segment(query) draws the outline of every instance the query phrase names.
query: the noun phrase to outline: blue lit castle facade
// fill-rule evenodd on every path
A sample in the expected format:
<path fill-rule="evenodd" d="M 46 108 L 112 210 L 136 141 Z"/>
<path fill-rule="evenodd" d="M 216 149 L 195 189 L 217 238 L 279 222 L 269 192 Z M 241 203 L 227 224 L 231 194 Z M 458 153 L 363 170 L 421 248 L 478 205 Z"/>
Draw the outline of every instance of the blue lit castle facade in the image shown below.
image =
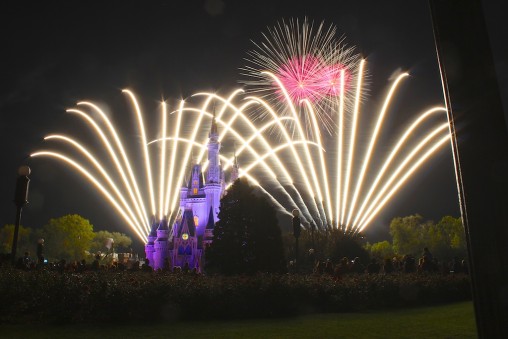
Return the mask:
<path fill-rule="evenodd" d="M 170 226 L 167 221 L 153 222 L 151 232 L 148 237 L 148 241 L 145 247 L 146 258 L 154 269 L 171 269 L 176 266 L 194 268 L 201 270 L 204 250 L 213 241 L 213 232 L 215 224 L 218 219 L 220 200 L 225 190 L 225 184 L 224 173 L 219 159 L 220 145 L 216 122 L 214 117 L 209 134 L 208 151 L 208 167 L 206 173 L 202 172 L 201 164 L 196 164 L 192 166 L 188 182 L 180 191 L 180 213 L 174 224 Z M 238 165 L 235 156 L 235 162 L 232 169 L 231 176 L 232 182 L 238 178 Z"/>

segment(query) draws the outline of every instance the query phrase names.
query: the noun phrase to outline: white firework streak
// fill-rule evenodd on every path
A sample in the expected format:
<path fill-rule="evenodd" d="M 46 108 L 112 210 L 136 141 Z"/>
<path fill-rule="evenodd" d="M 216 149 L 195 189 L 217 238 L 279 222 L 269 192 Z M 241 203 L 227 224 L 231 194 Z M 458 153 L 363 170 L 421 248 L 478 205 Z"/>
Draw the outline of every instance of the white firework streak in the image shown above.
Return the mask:
<path fill-rule="evenodd" d="M 88 148 L 69 137 L 61 135 L 47 136 L 46 141 L 61 141 L 71 146 L 82 159 L 76 160 L 64 153 L 53 150 L 32 153 L 31 157 L 50 157 L 66 163 L 92 183 L 139 238 L 145 241 L 150 230 L 149 218 L 167 219 L 171 224 L 180 212 L 177 203 L 193 148 L 199 152 L 197 162 L 201 162 L 207 148 L 209 125 L 214 116 L 219 127 L 221 141 L 232 141 L 240 147 L 235 152 L 241 163 L 239 176 L 246 178 L 270 199 L 281 213 L 291 216 L 291 210 L 297 208 L 302 211 L 303 223 L 306 228 L 311 224 L 339 227 L 355 232 L 364 230 L 400 188 L 449 138 L 446 124 L 440 123 L 437 128 L 421 131 L 422 122 L 439 113 L 446 122 L 445 108 L 439 107 L 431 109 L 418 116 L 414 123 L 407 129 L 377 172 L 369 163 L 376 147 L 378 135 L 382 129 L 382 122 L 401 79 L 408 75 L 403 74 L 393 84 L 378 115 L 376 126 L 371 134 L 368 150 L 364 155 L 361 170 L 354 169 L 353 160 L 358 143 L 356 117 L 361 110 L 363 61 L 359 68 L 353 99 L 347 97 L 342 84 L 336 106 L 338 131 L 328 138 L 336 137 L 337 158 L 326 152 L 322 122 L 318 120 L 316 111 L 322 108 L 307 100 L 302 103 L 308 117 L 310 134 L 305 132 L 301 118 L 288 95 L 283 113 L 261 97 L 250 95 L 241 98 L 241 90 L 234 91 L 226 98 L 213 93 L 197 93 L 192 98 L 204 98 L 203 104 L 197 107 L 181 100 L 176 111 L 168 114 L 165 101 L 161 106 L 160 136 L 148 141 L 144 115 L 133 92 L 124 89 L 134 110 L 141 141 L 133 163 L 126 152 L 127 146 L 118 136 L 127 134 L 119 133 L 110 120 L 96 104 L 81 101 L 78 105 L 91 108 L 101 117 L 95 121 L 89 114 L 77 109 L 67 110 L 82 118 L 92 128 L 93 136 L 101 141 L 105 148 Z M 235 157 L 222 154 L 220 158 L 225 171 L 230 168 Z M 403 148 L 409 138 L 424 134 L 417 146 Z M 264 119 L 251 120 L 248 113 L 254 110 L 264 110 Z M 284 86 L 274 74 L 266 73 L 279 86 L 282 93 L 286 93 Z M 215 102 L 222 106 L 217 115 L 208 108 Z M 345 130 L 349 133 L 349 151 L 344 153 Z M 269 131 L 276 127 L 283 138 L 282 142 Z M 327 161 L 335 165 L 335 174 L 329 170 Z M 369 184 L 367 173 L 375 175 L 375 180 Z M 300 156 L 297 148 L 304 149 L 305 162 Z M 234 102 L 239 98 L 245 100 L 240 106 Z M 350 192 L 351 182 L 356 182 L 354 192 Z M 103 131 L 100 124 L 106 124 L 108 134 Z M 345 105 L 346 101 L 355 101 L 355 105 Z M 135 170 L 138 163 L 143 164 L 142 169 Z M 330 187 L 331 178 L 338 183 Z M 277 199 L 275 191 L 284 195 Z M 353 118 L 346 122 L 346 114 Z M 294 181 L 295 176 L 302 180 Z M 159 149 L 153 148 L 158 143 Z"/>

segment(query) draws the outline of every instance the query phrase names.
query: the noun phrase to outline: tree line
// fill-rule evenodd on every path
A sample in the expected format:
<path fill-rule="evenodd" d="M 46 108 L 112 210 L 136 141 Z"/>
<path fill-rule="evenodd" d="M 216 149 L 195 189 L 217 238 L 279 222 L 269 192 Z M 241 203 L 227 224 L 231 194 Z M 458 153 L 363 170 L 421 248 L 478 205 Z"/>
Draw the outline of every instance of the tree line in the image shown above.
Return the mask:
<path fill-rule="evenodd" d="M 215 226 L 213 243 L 204 252 L 205 271 L 210 273 L 229 274 L 253 274 L 257 272 L 282 272 L 287 270 L 290 263 L 296 260 L 296 242 L 292 233 L 282 232 L 275 209 L 266 198 L 244 179 L 238 179 L 229 189 L 221 201 L 219 220 Z M 312 269 L 319 260 L 330 260 L 336 264 L 346 257 L 351 260 L 358 257 L 361 262 L 367 264 L 372 258 L 383 259 L 410 255 L 416 257 L 422 253 L 423 248 L 428 248 L 436 258 L 444 262 L 451 261 L 454 257 L 465 258 L 467 254 L 464 230 L 460 218 L 446 216 L 437 222 L 426 220 L 418 214 L 409 216 L 394 218 L 390 224 L 391 239 L 371 244 L 361 234 L 346 232 L 342 229 L 333 227 L 302 229 L 299 239 L 298 267 Z M 85 254 L 105 250 L 105 244 L 108 237 L 113 239 L 116 252 L 128 251 L 132 241 L 127 235 L 117 232 L 100 231 L 94 232 L 91 223 L 82 217 L 74 214 L 52 219 L 40 229 L 36 230 L 20 226 L 18 248 L 21 255 L 25 250 L 34 253 L 38 238 L 45 238 L 45 257 L 58 260 L 63 259 L 70 261 L 83 259 Z M 5 253 L 10 253 L 14 225 L 5 225 L 0 231 L 0 250 Z"/>
<path fill-rule="evenodd" d="M 64 259 L 68 261 L 81 260 L 85 258 L 88 254 L 94 254 L 100 251 L 103 252 L 110 250 L 106 247 L 107 243 L 107 239 L 113 239 L 113 245 L 117 253 L 124 252 L 128 252 L 132 243 L 132 239 L 125 234 L 118 232 L 111 232 L 103 230 L 94 232 L 93 226 L 90 221 L 77 214 L 71 214 L 60 217 L 50 219 L 41 229 L 34 229 L 29 227 L 25 227 L 20 225 L 18 237 L 18 256 L 23 256 L 25 252 L 29 252 L 31 256 L 35 259 L 37 244 L 39 239 L 44 239 L 44 257 L 50 260 L 59 260 Z M 10 224 L 6 224 L 0 230 L 0 252 L 6 254 L 11 252 L 14 229 L 14 225 Z"/>
<path fill-rule="evenodd" d="M 387 240 L 371 244 L 367 243 L 365 247 L 373 257 L 384 258 L 390 258 L 397 256 L 411 255 L 416 256 L 422 253 L 423 248 L 428 248 L 434 257 L 442 261 L 449 261 L 456 257 L 464 259 L 467 255 L 467 251 L 465 234 L 461 218 L 457 218 L 450 216 L 446 216 L 442 218 L 437 222 L 430 220 L 426 220 L 419 214 L 409 216 L 394 218 L 390 224 L 390 229 L 391 241 Z"/>

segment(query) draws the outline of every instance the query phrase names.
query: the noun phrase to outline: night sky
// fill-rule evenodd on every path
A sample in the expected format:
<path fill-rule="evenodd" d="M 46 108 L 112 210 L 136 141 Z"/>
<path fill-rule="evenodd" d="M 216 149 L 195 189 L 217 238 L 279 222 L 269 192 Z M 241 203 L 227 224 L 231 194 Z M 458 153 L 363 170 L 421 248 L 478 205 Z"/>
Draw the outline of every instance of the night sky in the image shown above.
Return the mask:
<path fill-rule="evenodd" d="M 354 45 L 367 61 L 370 82 L 367 110 L 379 109 L 381 100 L 388 89 L 390 75 L 400 70 L 408 71 L 412 76 L 405 83 L 393 108 L 395 114 L 387 123 L 393 127 L 409 115 L 415 115 L 430 107 L 443 104 L 441 85 L 436 58 L 429 10 L 426 1 L 261 1 L 214 1 L 43 1 L 32 4 L 25 1 L 12 1 L 3 7 L 0 16 L 2 47 L 0 106 L 0 140 L 3 164 L 0 169 L 0 224 L 15 223 L 15 207 L 13 201 L 17 167 L 27 163 L 32 169 L 29 203 L 24 209 L 21 224 L 34 228 L 42 227 L 49 219 L 71 213 L 77 213 L 90 220 L 96 230 L 120 231 L 135 237 L 93 189 L 67 166 L 48 158 L 28 159 L 31 152 L 45 148 L 43 137 L 51 133 L 81 134 L 83 125 L 64 111 L 82 100 L 89 100 L 110 109 L 116 121 L 124 114 L 132 114 L 120 89 L 129 88 L 136 93 L 146 114 L 158 114 L 159 101 L 163 98 L 173 105 L 179 100 L 199 91 L 216 91 L 223 95 L 240 86 L 240 68 L 246 64 L 244 58 L 253 46 L 251 40 L 260 41 L 262 33 L 282 19 L 307 17 L 311 20 L 335 24 L 348 45 Z M 386 237 L 389 221 L 394 217 L 418 213 L 429 219 L 437 220 L 446 215 L 460 216 L 451 153 L 448 147 L 442 149 L 420 169 L 369 227 L 367 233 L 374 241 Z M 499 79 L 506 109 L 508 67 L 501 33 L 506 31 L 500 2 L 485 5 Z"/>

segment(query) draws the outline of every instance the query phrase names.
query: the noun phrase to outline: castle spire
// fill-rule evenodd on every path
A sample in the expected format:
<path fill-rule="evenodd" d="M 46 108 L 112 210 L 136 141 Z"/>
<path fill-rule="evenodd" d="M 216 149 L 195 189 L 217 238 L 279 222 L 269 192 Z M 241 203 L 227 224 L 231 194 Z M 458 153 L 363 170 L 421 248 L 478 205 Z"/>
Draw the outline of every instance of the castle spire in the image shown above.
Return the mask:
<path fill-rule="evenodd" d="M 234 154 L 234 159 L 232 167 L 231 176 L 230 180 L 232 184 L 233 183 L 239 178 L 239 166 L 236 154 L 236 149 L 235 147 Z"/>
<path fill-rule="evenodd" d="M 221 172 L 221 167 L 219 158 L 220 146 L 218 130 L 216 121 L 215 112 L 215 105 L 214 107 L 213 114 L 209 136 L 209 141 L 207 146 L 208 150 L 208 160 L 209 162 L 206 182 L 209 183 L 220 184 Z"/>
<path fill-rule="evenodd" d="M 216 120 L 215 105 L 214 106 L 213 111 L 213 115 L 212 120 L 211 127 L 209 135 L 209 138 L 217 137 L 218 136 L 218 132 Z"/>

